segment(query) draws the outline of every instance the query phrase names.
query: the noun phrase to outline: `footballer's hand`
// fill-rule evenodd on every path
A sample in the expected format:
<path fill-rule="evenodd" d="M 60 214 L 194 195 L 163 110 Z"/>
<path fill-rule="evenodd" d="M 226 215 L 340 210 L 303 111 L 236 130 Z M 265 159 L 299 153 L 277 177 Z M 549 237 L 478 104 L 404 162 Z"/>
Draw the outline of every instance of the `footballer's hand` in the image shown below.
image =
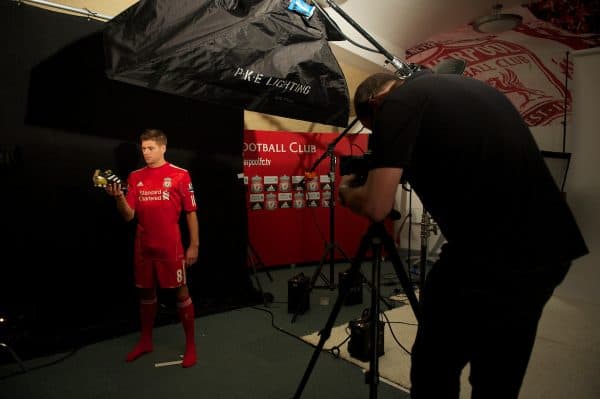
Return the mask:
<path fill-rule="evenodd" d="M 117 198 L 124 196 L 124 194 L 122 186 L 120 183 L 108 183 L 105 187 L 106 192 L 111 196 Z"/>
<path fill-rule="evenodd" d="M 197 262 L 198 258 L 198 247 L 194 246 L 191 246 L 187 249 L 185 259 L 186 267 L 188 267 L 192 265 Z"/>

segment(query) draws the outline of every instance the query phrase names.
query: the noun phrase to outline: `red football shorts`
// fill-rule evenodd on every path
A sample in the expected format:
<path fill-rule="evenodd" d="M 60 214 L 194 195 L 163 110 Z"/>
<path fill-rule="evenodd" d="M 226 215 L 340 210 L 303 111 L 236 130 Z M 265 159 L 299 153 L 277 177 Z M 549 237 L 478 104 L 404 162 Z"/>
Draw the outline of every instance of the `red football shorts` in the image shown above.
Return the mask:
<path fill-rule="evenodd" d="M 161 256 L 143 248 L 138 243 L 135 248 L 134 259 L 134 267 L 135 285 L 139 288 L 154 288 L 157 281 L 160 288 L 176 288 L 186 284 L 186 274 L 185 259 L 182 250 L 175 250 L 167 258 L 162 250 Z"/>

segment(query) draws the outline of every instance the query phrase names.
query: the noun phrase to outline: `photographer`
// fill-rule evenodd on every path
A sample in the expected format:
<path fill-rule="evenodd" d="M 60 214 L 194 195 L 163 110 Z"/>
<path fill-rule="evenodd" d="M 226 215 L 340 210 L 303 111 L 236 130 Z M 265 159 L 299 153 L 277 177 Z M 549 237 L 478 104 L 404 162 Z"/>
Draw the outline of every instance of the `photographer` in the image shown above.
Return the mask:
<path fill-rule="evenodd" d="M 364 182 L 357 184 L 355 175 L 343 176 L 339 188 L 340 203 L 375 222 L 382 221 L 391 210 L 398 185 L 403 181 L 408 181 L 447 239 L 439 259 L 429 272 L 421 296 L 422 314 L 412 352 L 411 377 L 411 398 L 459 398 L 461 370 L 470 362 L 472 398 L 517 398 L 529 360 L 542 310 L 558 284 L 563 280 L 572 260 L 586 254 L 587 248 L 570 210 L 555 183 L 528 128 L 518 112 L 504 95 L 485 83 L 465 76 L 436 74 L 424 69 L 403 81 L 391 74 L 381 73 L 370 76 L 357 89 L 354 102 L 357 117 L 372 133 L 369 140 L 370 169 Z"/>

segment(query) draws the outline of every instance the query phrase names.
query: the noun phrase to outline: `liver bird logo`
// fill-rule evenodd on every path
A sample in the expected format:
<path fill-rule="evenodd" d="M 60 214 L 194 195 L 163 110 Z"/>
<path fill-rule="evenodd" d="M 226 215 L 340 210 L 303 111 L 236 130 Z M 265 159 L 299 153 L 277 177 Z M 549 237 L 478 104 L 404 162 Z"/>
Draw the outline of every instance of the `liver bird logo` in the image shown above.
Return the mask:
<path fill-rule="evenodd" d="M 519 108 L 523 108 L 533 101 L 537 101 L 544 98 L 550 98 L 551 96 L 547 95 L 544 91 L 526 87 L 519 79 L 517 75 L 511 70 L 507 70 L 506 73 L 502 72 L 500 76 L 487 79 L 487 83 L 504 93 L 510 97 L 521 98 L 522 100 L 521 104 L 517 104 Z"/>

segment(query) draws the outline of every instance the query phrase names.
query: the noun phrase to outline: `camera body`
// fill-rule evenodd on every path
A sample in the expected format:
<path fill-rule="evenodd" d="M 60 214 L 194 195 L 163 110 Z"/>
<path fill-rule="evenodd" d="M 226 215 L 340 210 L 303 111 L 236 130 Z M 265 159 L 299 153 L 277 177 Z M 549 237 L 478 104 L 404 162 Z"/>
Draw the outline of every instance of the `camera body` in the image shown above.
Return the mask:
<path fill-rule="evenodd" d="M 351 156 L 340 156 L 340 174 L 343 176 L 352 174 L 356 175 L 356 179 L 352 183 L 353 186 L 361 186 L 365 184 L 370 168 L 371 170 L 372 160 L 371 153 L 368 152 L 362 155 L 358 156 L 349 155 Z"/>

